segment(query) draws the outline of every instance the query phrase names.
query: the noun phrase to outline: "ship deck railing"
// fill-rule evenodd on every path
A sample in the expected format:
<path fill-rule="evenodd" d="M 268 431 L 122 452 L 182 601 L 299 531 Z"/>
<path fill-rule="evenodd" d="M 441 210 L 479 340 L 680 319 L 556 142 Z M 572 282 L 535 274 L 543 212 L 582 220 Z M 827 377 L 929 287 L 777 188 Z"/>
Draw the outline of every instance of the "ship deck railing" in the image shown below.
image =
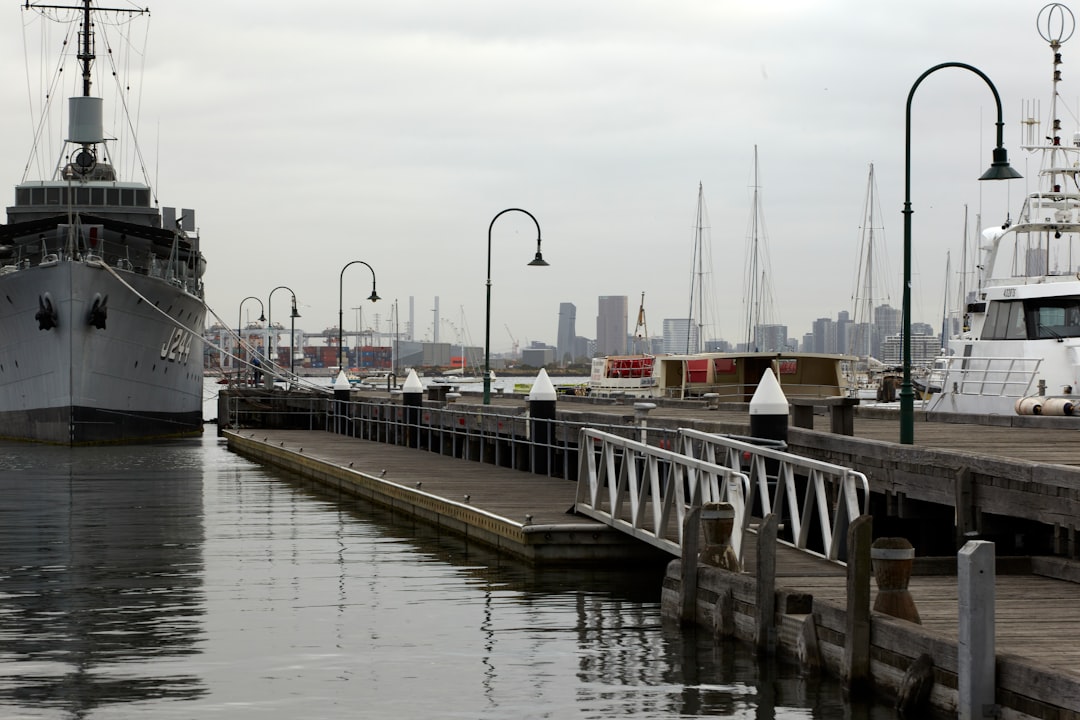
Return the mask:
<path fill-rule="evenodd" d="M 941 390 L 933 406 L 946 395 L 963 395 L 990 396 L 1019 399 L 1030 395 L 1037 388 L 1036 379 L 1043 358 L 1021 357 L 976 357 L 950 356 L 944 359 L 945 365 L 942 376 Z"/>

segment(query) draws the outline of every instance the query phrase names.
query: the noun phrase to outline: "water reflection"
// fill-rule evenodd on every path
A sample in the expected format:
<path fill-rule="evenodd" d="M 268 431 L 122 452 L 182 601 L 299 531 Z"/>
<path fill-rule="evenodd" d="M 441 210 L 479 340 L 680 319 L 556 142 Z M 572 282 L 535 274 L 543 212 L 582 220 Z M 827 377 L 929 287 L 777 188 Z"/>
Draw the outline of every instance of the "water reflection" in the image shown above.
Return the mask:
<path fill-rule="evenodd" d="M 199 676 L 169 671 L 165 660 L 195 653 L 202 633 L 202 479 L 201 440 L 135 448 L 66 448 L 4 443 L 0 447 L 0 487 L 4 499 L 0 507 L 0 705 L 64 709 L 73 717 L 82 717 L 98 706 L 163 698 L 193 698 L 206 691 Z"/>
<path fill-rule="evenodd" d="M 79 449 L 0 445 L 0 681 L 0 717 L 39 718 L 339 718 L 630 718 L 731 716 L 764 720 L 803 718 L 893 718 L 891 712 L 846 706 L 836 683 L 803 679 L 792 667 L 758 661 L 743 643 L 720 643 L 662 621 L 659 614 L 660 569 L 612 570 L 535 569 L 411 518 L 329 493 L 232 455 L 210 431 L 202 440 L 161 446 Z"/>
<path fill-rule="evenodd" d="M 337 510 L 343 536 L 338 538 L 343 605 L 348 604 L 346 587 L 358 571 L 366 576 L 365 616 L 371 618 L 368 637 L 379 648 L 378 656 L 391 663 L 424 647 L 431 651 L 422 626 L 453 640 L 460 652 L 450 654 L 462 663 L 453 674 L 453 684 L 440 689 L 438 676 L 410 698 L 416 703 L 408 717 L 446 716 L 448 708 L 435 702 L 426 710 L 421 709 L 427 697 L 444 698 L 463 717 L 560 717 L 575 715 L 597 718 L 650 717 L 830 718 L 893 720 L 897 716 L 888 706 L 849 704 L 835 679 L 804 677 L 797 667 L 758 657 L 746 644 L 732 640 L 715 643 L 711 634 L 684 628 L 659 616 L 659 593 L 663 567 L 607 570 L 528 567 L 469 540 L 398 513 L 280 474 L 281 481 L 310 498 L 329 500 Z M 403 588 L 403 582 L 415 576 L 381 560 L 400 553 L 434 571 L 424 584 Z M 377 546 L 358 547 L 350 526 L 365 523 L 379 539 Z M 414 608 L 404 631 L 387 621 L 403 602 Z M 379 669 L 371 671 L 370 680 L 392 689 L 401 679 Z M 454 619 L 467 604 L 480 605 L 474 624 Z M 408 647 L 407 651 L 384 650 L 393 637 Z M 477 699 L 474 708 L 465 701 L 475 683 Z M 438 622 L 457 624 L 451 628 L 438 628 Z M 460 589 L 472 586 L 472 598 Z M 367 569 L 356 569 L 361 556 Z M 441 619 L 428 627 L 428 616 Z M 386 700 L 374 698 L 375 708 Z"/>

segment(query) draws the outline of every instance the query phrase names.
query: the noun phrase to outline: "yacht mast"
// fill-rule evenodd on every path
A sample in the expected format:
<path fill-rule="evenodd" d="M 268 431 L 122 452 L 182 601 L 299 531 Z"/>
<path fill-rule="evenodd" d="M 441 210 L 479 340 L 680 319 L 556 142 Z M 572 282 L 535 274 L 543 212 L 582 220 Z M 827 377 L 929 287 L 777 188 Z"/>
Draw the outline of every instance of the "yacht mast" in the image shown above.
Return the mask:
<path fill-rule="evenodd" d="M 699 188 L 695 228 L 695 239 L 692 257 L 692 269 L 697 268 L 691 275 L 689 309 L 687 321 L 686 340 L 686 353 L 697 352 L 699 347 L 691 347 L 692 329 L 695 319 L 694 306 L 695 286 L 697 293 L 697 311 L 698 345 L 702 342 L 703 334 L 704 304 L 704 270 L 703 221 L 704 209 L 703 186 L 699 180 Z"/>
<path fill-rule="evenodd" d="M 874 312 L 876 275 L 881 273 L 881 269 L 875 270 L 875 259 L 880 266 L 882 258 L 875 258 L 876 245 L 882 242 L 882 238 L 875 238 L 876 226 L 875 215 L 877 211 L 876 185 L 874 164 L 870 163 L 869 167 L 864 209 L 864 218 L 860 233 L 858 263 L 855 278 L 855 289 L 853 300 L 855 331 L 848 344 L 848 352 L 861 358 L 868 358 L 872 356 L 875 326 Z"/>
<path fill-rule="evenodd" d="M 748 305 L 748 310 L 745 341 L 747 350 L 752 351 L 756 349 L 750 340 L 754 335 L 760 309 L 760 288 L 757 281 L 758 257 L 758 193 L 759 189 L 758 172 L 758 149 L 756 144 L 754 150 L 752 207 L 751 228 L 751 242 L 748 273 L 749 285 L 746 294 Z"/>

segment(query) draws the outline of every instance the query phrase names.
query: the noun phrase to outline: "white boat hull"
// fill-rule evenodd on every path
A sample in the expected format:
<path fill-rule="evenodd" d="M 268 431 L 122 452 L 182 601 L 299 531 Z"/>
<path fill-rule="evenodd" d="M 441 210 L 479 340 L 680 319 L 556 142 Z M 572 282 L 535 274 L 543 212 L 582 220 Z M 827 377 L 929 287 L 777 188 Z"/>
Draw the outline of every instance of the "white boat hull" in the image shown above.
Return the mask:
<path fill-rule="evenodd" d="M 9 270 L 0 275 L 0 437 L 65 444 L 124 442 L 199 434 L 202 429 L 204 303 L 200 299 L 164 279 L 123 271 L 116 271 L 138 294 L 100 265 L 76 260 Z M 55 311 L 56 327 L 41 329 L 37 316 L 46 293 Z M 95 327 L 88 319 L 95 299 L 106 298 L 107 315 L 104 328 Z"/>

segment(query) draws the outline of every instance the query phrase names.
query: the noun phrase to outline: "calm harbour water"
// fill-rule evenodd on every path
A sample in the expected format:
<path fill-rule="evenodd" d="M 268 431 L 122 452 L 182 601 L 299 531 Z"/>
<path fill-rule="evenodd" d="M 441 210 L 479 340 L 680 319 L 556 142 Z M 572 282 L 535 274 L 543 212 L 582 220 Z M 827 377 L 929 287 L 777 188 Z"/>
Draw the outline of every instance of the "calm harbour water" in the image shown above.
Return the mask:
<path fill-rule="evenodd" d="M 21 718 L 567 718 L 649 718 L 688 717 L 892 719 L 889 708 L 847 705 L 835 681 L 804 679 L 794 667 L 758 661 L 747 646 L 734 642 L 714 647 L 708 635 L 697 637 L 659 618 L 659 578 L 621 572 L 534 570 L 421 524 L 350 499 L 341 500 L 228 452 L 209 425 L 203 439 L 137 447 L 71 449 L 0 443 L 0 718 Z"/>

